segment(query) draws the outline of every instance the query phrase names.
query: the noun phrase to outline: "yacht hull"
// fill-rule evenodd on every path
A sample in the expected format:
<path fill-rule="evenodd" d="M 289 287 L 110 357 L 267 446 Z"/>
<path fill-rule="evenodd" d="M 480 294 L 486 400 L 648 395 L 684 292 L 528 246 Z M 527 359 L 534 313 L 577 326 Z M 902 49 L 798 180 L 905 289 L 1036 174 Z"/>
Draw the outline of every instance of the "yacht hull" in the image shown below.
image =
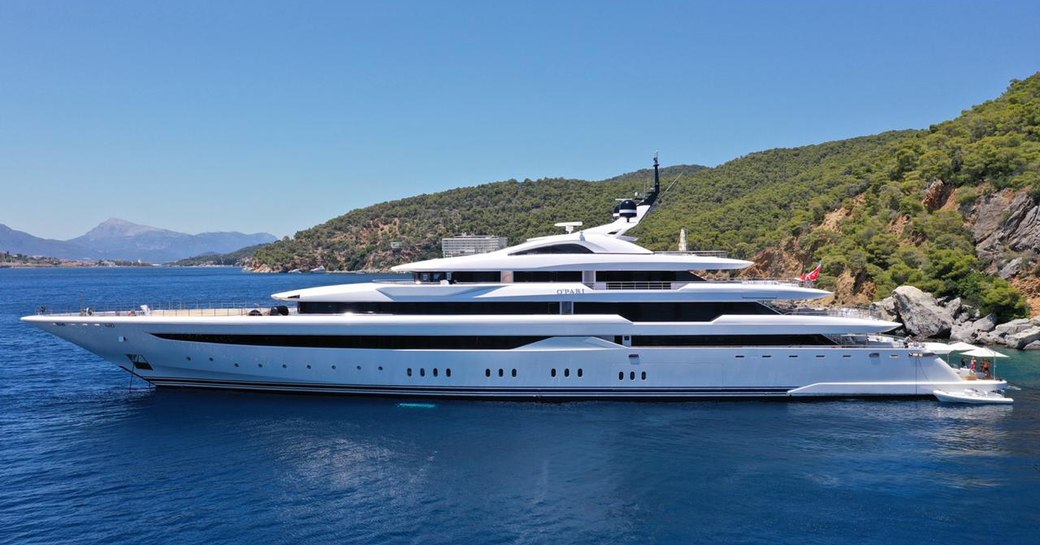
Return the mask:
<path fill-rule="evenodd" d="M 556 328 L 561 335 L 510 349 L 379 349 L 252 345 L 188 340 L 194 332 L 220 331 L 232 338 L 242 326 L 218 326 L 218 319 L 204 324 L 165 324 L 146 320 L 70 318 L 62 322 L 34 317 L 35 325 L 87 349 L 157 386 L 329 394 L 504 399 L 636 399 L 932 396 L 933 390 L 963 388 L 967 382 L 937 356 L 909 348 L 820 346 L 632 347 L 610 341 L 615 337 L 575 334 L 577 329 Z M 452 335 L 444 326 L 412 327 L 409 334 Z M 985 392 L 1005 388 L 1004 381 L 975 380 L 970 385 Z M 154 331 L 175 331 L 179 341 L 157 336 Z M 516 325 L 513 334 L 524 335 L 524 326 Z"/>

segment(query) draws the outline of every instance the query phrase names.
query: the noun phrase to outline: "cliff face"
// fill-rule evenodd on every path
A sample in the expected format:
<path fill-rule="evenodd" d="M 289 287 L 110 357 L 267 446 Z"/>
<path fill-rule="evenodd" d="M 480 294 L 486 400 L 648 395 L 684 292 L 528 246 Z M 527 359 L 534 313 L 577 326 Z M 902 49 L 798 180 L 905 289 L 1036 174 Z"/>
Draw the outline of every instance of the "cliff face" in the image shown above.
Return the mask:
<path fill-rule="evenodd" d="M 981 198 L 968 216 L 972 224 L 971 228 L 976 254 L 985 265 L 987 272 L 1008 280 L 1026 295 L 1034 315 L 1040 314 L 1040 267 L 1037 263 L 1037 253 L 1040 249 L 1040 205 L 1037 201 L 1037 193 L 1025 190 L 1016 191 L 1008 189 Z"/>
<path fill-rule="evenodd" d="M 988 271 L 1006 278 L 1017 275 L 1035 258 L 1036 251 L 1040 248 L 1040 208 L 1033 193 L 1024 190 L 1016 191 L 1008 189 L 981 198 L 973 208 L 968 217 L 972 224 L 972 233 L 977 256 L 986 263 Z"/>

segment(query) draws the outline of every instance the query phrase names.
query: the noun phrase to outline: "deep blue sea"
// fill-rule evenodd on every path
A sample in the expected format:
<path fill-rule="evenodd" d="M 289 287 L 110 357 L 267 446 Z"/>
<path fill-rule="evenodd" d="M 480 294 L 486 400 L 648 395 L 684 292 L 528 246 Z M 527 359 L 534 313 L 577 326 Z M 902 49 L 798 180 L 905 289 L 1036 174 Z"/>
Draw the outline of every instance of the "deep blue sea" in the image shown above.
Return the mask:
<path fill-rule="evenodd" d="M 729 543 L 1040 544 L 1040 354 L 1015 352 L 997 371 L 1019 387 L 1014 407 L 944 407 L 933 401 L 699 402 L 599 402 L 539 403 L 451 401 L 416 407 L 402 406 L 399 400 L 151 389 L 100 358 L 17 321 L 42 305 L 55 309 L 220 302 L 269 304 L 268 294 L 301 286 L 369 280 L 351 275 L 252 275 L 229 269 L 0 269 L 0 543 L 410 543 L 414 544 L 557 543 Z"/>

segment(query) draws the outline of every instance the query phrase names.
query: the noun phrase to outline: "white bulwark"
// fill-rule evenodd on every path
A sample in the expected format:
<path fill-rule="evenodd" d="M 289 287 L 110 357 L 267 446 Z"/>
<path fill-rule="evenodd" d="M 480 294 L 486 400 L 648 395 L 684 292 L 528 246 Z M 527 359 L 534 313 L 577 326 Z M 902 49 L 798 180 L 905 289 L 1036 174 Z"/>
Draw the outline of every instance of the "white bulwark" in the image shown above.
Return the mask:
<path fill-rule="evenodd" d="M 452 237 L 442 239 L 442 249 L 443 257 L 447 258 L 487 253 L 499 250 L 507 247 L 508 243 L 507 237 L 499 237 L 491 235 L 460 235 L 462 236 Z"/>

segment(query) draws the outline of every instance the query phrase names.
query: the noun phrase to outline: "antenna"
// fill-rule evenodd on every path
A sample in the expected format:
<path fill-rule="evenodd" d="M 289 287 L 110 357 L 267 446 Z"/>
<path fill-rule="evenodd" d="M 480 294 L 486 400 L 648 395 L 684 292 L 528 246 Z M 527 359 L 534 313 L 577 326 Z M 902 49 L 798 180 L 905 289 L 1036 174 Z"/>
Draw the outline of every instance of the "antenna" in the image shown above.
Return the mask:
<path fill-rule="evenodd" d="M 659 172 L 658 152 L 655 151 L 654 156 L 654 193 L 658 195 L 660 191 Z"/>
<path fill-rule="evenodd" d="M 565 229 L 569 233 L 573 233 L 575 227 L 581 227 L 581 222 L 562 222 L 554 225 L 557 227 L 561 227 Z"/>

